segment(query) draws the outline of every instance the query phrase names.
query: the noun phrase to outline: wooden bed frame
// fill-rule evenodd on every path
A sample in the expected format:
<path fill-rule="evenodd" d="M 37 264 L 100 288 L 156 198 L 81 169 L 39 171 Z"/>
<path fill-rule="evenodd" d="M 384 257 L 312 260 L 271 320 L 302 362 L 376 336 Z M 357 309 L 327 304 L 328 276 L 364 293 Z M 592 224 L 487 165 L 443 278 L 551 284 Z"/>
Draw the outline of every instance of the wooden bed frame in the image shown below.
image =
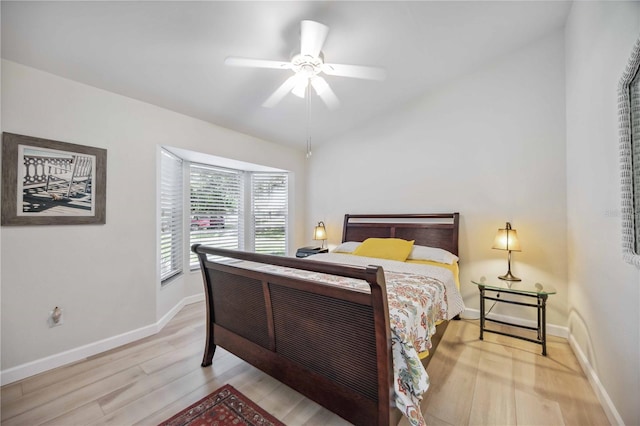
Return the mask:
<path fill-rule="evenodd" d="M 287 257 L 266 255 L 196 245 L 191 249 L 199 258 L 204 281 L 207 310 L 207 335 L 202 367 L 211 365 L 216 346 L 220 346 L 356 425 L 380 425 L 397 424 L 401 416 L 400 411 L 392 407 L 394 393 L 390 330 L 384 273 L 380 266 L 355 267 Z M 415 244 L 441 247 L 457 255 L 459 213 L 443 214 L 375 215 L 345 215 L 343 241 L 362 241 L 369 237 L 391 237 L 415 240 Z M 314 281 L 243 268 L 228 261 L 210 259 L 208 255 L 219 256 L 355 278 L 368 281 L 371 293 L 328 285 Z M 432 353 L 446 326 L 445 322 L 439 326 Z"/>

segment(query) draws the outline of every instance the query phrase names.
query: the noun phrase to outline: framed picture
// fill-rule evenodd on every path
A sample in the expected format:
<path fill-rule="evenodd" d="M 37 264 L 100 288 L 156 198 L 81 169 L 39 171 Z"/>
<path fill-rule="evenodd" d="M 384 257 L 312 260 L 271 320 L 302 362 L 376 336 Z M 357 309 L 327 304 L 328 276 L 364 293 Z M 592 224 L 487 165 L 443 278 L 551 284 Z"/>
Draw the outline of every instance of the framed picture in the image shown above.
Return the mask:
<path fill-rule="evenodd" d="M 4 132 L 2 139 L 2 195 L 1 226 L 44 225 L 106 224 L 106 169 L 107 151 L 104 149 L 57 141 L 9 133 Z"/>

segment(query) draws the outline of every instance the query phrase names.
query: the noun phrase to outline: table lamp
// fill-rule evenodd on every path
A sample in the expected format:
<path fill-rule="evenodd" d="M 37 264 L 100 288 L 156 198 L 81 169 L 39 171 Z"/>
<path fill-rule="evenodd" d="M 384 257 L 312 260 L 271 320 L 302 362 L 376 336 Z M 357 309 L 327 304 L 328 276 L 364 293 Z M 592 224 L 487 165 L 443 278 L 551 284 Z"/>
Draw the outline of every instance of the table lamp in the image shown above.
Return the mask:
<path fill-rule="evenodd" d="M 511 251 L 521 251 L 521 249 L 516 230 L 511 228 L 509 221 L 504 229 L 499 229 L 492 248 L 495 249 L 504 250 L 508 251 L 508 270 L 506 274 L 498 277 L 500 279 L 508 281 L 521 281 L 521 279 L 516 277 L 512 274 L 510 269 L 511 259 Z"/>
<path fill-rule="evenodd" d="M 324 242 L 327 238 L 325 225 L 321 220 L 316 227 L 315 226 L 314 231 L 313 240 L 320 240 L 322 241 L 321 246 L 321 248 L 324 248 Z"/>

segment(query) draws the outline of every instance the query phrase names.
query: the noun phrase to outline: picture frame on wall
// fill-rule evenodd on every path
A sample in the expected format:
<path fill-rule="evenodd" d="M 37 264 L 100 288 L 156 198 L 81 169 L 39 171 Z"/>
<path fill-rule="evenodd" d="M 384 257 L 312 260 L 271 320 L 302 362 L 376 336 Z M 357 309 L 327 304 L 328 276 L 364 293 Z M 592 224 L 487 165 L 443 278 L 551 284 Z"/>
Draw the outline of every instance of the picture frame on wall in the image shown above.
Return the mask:
<path fill-rule="evenodd" d="M 2 136 L 2 203 L 0 225 L 5 226 L 104 224 L 106 220 L 106 174 L 107 150 L 100 148 L 4 132 Z"/>

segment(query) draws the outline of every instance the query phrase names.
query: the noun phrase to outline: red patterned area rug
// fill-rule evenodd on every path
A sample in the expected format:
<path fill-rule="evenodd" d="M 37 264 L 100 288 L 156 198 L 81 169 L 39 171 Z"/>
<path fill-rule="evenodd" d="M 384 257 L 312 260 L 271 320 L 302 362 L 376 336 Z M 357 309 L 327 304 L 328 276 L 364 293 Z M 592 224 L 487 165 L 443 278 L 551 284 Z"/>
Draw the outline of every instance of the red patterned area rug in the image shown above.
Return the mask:
<path fill-rule="evenodd" d="M 159 426 L 224 426 L 228 425 L 239 426 L 285 426 L 284 424 L 261 408 L 232 386 L 227 384 L 160 424 Z"/>

